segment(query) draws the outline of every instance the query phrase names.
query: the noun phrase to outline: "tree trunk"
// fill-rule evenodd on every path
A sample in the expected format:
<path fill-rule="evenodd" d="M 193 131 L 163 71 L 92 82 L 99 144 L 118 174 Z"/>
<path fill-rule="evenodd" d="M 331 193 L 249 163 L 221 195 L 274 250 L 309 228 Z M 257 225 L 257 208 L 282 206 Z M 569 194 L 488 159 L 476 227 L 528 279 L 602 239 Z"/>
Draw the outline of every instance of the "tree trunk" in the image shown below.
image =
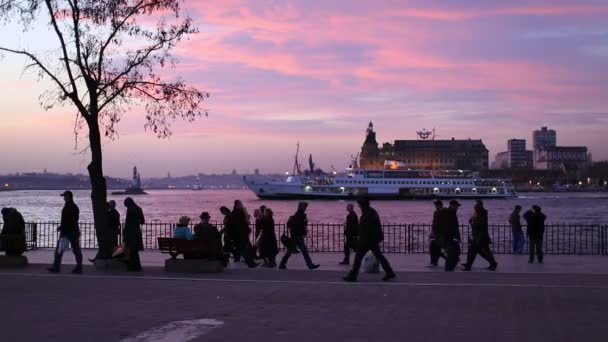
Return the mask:
<path fill-rule="evenodd" d="M 108 229 L 107 206 L 107 187 L 105 178 L 103 174 L 102 162 L 103 162 L 102 156 L 101 139 L 98 121 L 96 115 L 88 122 L 89 130 L 89 139 L 91 155 L 91 162 L 87 167 L 90 178 L 92 188 L 91 195 L 95 230 L 98 243 L 98 252 L 96 258 L 104 259 L 111 258 L 113 250 L 112 242 L 113 240 L 112 232 Z"/>

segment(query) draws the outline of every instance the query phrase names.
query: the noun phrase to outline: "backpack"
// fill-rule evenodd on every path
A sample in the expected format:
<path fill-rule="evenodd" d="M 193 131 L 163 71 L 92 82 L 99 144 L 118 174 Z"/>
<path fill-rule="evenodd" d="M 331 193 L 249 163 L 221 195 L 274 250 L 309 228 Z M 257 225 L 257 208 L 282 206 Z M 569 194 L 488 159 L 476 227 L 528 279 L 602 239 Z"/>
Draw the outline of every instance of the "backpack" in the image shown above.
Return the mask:
<path fill-rule="evenodd" d="M 291 230 L 295 228 L 295 220 L 294 215 L 291 215 L 288 219 L 287 224 L 286 222 L 286 227 L 291 233 Z"/>

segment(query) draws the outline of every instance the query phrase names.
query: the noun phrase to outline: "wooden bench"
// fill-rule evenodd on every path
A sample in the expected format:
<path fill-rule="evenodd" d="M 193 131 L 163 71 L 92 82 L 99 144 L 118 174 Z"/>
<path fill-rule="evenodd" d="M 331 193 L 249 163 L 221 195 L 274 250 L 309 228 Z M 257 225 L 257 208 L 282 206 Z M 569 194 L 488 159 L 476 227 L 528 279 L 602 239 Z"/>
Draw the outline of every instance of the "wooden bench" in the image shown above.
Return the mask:
<path fill-rule="evenodd" d="M 163 253 L 168 253 L 172 258 L 165 260 L 165 270 L 169 272 L 200 272 L 204 273 L 213 272 L 221 272 L 226 265 L 227 259 L 223 253 L 221 244 L 217 245 L 212 245 L 200 240 L 193 240 L 159 237 L 158 242 L 159 250 Z M 176 259 L 181 253 L 185 257 L 182 259 Z"/>

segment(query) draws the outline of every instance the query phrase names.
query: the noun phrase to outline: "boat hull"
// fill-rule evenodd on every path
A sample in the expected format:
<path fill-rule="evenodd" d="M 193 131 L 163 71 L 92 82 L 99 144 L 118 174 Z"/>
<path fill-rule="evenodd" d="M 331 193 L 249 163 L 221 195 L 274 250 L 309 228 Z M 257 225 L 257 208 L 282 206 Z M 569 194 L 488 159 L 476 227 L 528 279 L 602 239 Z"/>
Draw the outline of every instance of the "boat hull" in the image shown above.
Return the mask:
<path fill-rule="evenodd" d="M 358 195 L 350 194 L 338 196 L 339 195 L 309 194 L 292 194 L 282 193 L 271 194 L 267 193 L 265 194 L 255 194 L 258 198 L 266 200 L 312 200 L 316 199 L 327 200 L 353 200 L 364 195 L 370 199 L 381 200 L 421 200 L 444 199 L 500 199 L 517 198 L 516 195 L 505 196 L 505 195 L 496 196 L 486 195 L 478 195 L 462 196 L 456 195 L 452 196 L 430 195 L 411 195 L 407 196 L 403 195 L 387 194 L 370 194 L 372 193 Z"/>

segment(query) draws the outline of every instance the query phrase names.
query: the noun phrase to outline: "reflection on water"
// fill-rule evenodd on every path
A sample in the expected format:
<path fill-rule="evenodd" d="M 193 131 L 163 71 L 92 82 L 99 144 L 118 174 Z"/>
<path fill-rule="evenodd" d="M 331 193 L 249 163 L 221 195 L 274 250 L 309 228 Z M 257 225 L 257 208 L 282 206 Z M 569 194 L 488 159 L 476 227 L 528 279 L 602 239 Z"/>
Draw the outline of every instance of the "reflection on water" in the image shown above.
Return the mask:
<path fill-rule="evenodd" d="M 251 213 L 262 204 L 271 207 L 275 214 L 275 220 L 284 222 L 295 211 L 297 200 L 259 200 L 250 190 L 205 190 L 201 191 L 181 190 L 149 190 L 147 196 L 134 196 L 135 200 L 143 209 L 148 221 L 173 222 L 183 215 L 196 219 L 202 211 L 209 211 L 214 220 L 221 219 L 218 208 L 223 205 L 231 207 L 235 199 L 240 199 Z M 516 204 L 522 205 L 524 210 L 534 204 L 541 206 L 548 217 L 548 223 L 608 223 L 608 196 L 603 193 L 527 193 L 515 199 L 486 200 L 485 205 L 489 212 L 490 223 L 500 224 L 508 222 L 508 215 Z M 63 199 L 60 195 L 61 191 L 48 191 L 28 191 L 0 192 L 0 207 L 10 206 L 18 208 L 23 214 L 27 221 L 50 221 L 59 220 Z M 384 223 L 427 223 L 431 221 L 433 206 L 430 200 L 420 201 L 407 200 L 403 201 L 373 201 L 372 205 L 376 208 Z M 308 209 L 309 221 L 320 222 L 343 222 L 345 215 L 345 201 L 313 200 Z M 92 211 L 90 201 L 90 191 L 74 190 L 75 200 L 81 210 L 81 221 L 92 221 Z M 474 200 L 460 200 L 462 206 L 459 215 L 462 223 L 465 223 L 472 212 Z M 109 196 L 117 201 L 119 211 L 124 215 L 125 211 L 122 202 L 125 196 Z"/>

